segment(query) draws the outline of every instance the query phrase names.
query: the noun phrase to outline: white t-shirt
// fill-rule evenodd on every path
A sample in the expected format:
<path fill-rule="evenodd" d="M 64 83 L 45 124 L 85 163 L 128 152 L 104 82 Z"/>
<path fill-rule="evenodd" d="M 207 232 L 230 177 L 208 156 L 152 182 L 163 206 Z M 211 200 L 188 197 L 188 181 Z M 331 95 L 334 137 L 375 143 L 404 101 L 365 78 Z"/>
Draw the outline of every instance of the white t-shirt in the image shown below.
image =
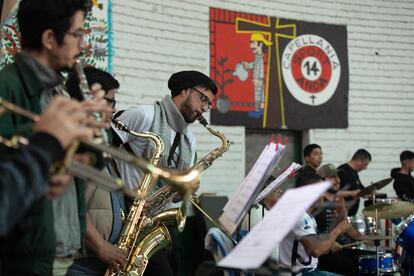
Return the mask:
<path fill-rule="evenodd" d="M 305 213 L 301 219 L 289 233 L 280 244 L 279 249 L 280 250 L 279 257 L 279 265 L 284 268 L 290 268 L 294 272 L 299 272 L 305 270 L 311 271 L 317 268 L 318 260 L 317 258 L 313 257 L 305 251 L 303 244 L 299 240 L 306 236 L 311 235 L 317 235 L 317 225 L 315 219 L 311 216 L 309 214 Z M 299 241 L 296 252 L 293 252 L 293 246 L 295 240 Z M 292 264 L 292 254 L 296 254 L 296 260 L 294 264 Z"/>
<path fill-rule="evenodd" d="M 154 105 L 142 105 L 125 110 L 117 119 L 127 125 L 129 129 L 138 132 L 150 131 L 154 117 Z M 116 159 L 117 166 L 125 185 L 130 189 L 136 189 L 143 174 L 142 170 L 137 169 L 136 167 L 128 163 Z M 144 138 L 140 138 L 111 126 L 121 139 L 124 144 L 127 143 L 137 156 L 142 156 L 149 140 Z M 190 165 L 192 165 L 195 157 L 195 151 L 196 143 L 195 138 L 189 128 L 185 137 L 185 141 L 188 143 L 191 150 L 191 161 Z M 171 130 L 171 136 L 170 144 L 172 144 L 176 133 L 172 128 Z M 120 149 L 126 152 L 126 149 L 121 145 Z M 176 154 L 179 154 L 179 147 L 177 147 Z"/>

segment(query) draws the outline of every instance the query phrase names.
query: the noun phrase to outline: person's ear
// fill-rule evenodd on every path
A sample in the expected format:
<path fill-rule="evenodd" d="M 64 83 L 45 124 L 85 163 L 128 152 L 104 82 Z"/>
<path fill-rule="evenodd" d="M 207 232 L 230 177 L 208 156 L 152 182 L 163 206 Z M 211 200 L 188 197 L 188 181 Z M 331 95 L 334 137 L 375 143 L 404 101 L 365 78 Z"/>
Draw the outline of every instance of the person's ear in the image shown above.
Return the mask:
<path fill-rule="evenodd" d="M 187 89 L 182 89 L 181 93 L 180 94 L 185 98 L 189 96 L 191 92 L 191 88 L 185 88 Z"/>
<path fill-rule="evenodd" d="M 56 41 L 54 33 L 51 29 L 46 29 L 42 34 L 41 38 L 42 46 L 47 49 L 50 50 L 53 48 L 54 44 L 56 44 Z"/>

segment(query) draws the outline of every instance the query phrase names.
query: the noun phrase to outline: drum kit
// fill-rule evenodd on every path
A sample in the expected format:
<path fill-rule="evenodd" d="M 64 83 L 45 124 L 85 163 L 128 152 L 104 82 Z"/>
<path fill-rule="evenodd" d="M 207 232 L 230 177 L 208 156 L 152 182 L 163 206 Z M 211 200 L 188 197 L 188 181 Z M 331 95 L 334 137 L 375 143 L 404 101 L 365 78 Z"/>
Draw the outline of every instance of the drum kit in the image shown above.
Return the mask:
<path fill-rule="evenodd" d="M 401 270 L 395 259 L 392 250 L 379 251 L 378 247 L 381 240 L 391 239 L 391 236 L 380 236 L 379 219 L 390 219 L 405 218 L 397 226 L 395 230 L 396 238 L 395 242 L 414 257 L 414 204 L 409 202 L 402 201 L 391 198 L 376 198 L 376 191 L 384 187 L 393 180 L 390 177 L 372 184 L 365 189 L 361 190 L 358 196 L 363 197 L 371 196 L 372 204 L 363 209 L 363 216 L 357 216 L 350 218 L 350 222 L 359 233 L 363 235 L 363 240 L 341 246 L 344 248 L 356 246 L 370 241 L 374 243 L 376 250 L 370 254 L 359 255 L 359 270 L 362 275 L 393 275 Z"/>

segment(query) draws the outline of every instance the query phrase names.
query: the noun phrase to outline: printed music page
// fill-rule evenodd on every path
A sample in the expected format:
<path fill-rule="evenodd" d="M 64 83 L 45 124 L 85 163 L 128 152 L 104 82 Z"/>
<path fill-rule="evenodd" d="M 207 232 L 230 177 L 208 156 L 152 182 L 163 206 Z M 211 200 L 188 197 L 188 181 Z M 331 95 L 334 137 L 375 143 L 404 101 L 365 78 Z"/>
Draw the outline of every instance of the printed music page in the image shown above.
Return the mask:
<path fill-rule="evenodd" d="M 300 164 L 293 162 L 288 168 L 273 181 L 260 193 L 255 201 L 255 204 L 257 204 L 267 196 L 270 192 L 275 190 L 276 189 L 287 180 L 290 175 L 295 172 L 302 167 Z"/>
<path fill-rule="evenodd" d="M 287 190 L 277 203 L 251 231 L 230 253 L 218 263 L 218 266 L 240 269 L 255 269 L 260 267 L 267 259 L 271 254 L 276 245 L 284 238 L 306 211 L 330 186 L 330 182 L 326 181 L 320 183 L 309 185 L 294 189 Z"/>
<path fill-rule="evenodd" d="M 223 209 L 223 213 L 219 219 L 220 223 L 227 232 L 231 234 L 234 232 L 248 210 L 251 206 L 265 181 L 279 161 L 284 151 L 284 144 L 269 143 L 265 148 L 249 173 L 239 186 L 235 193 L 224 207 Z"/>

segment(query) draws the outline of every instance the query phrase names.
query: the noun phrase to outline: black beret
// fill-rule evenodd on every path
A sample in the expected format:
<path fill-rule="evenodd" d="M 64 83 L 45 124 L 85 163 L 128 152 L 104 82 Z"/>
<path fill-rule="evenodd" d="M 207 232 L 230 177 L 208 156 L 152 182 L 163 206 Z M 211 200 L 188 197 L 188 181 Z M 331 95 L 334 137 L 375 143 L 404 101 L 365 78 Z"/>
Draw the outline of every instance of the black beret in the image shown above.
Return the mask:
<path fill-rule="evenodd" d="M 99 83 L 106 94 L 109 90 L 115 89 L 118 89 L 120 86 L 119 82 L 109 73 L 91 66 L 88 66 L 84 68 L 84 72 L 89 85 L 91 85 L 95 83 Z"/>
<path fill-rule="evenodd" d="M 171 91 L 172 98 L 177 95 L 184 89 L 192 88 L 198 86 L 208 89 L 212 91 L 214 95 L 217 93 L 217 87 L 213 80 L 212 81 L 209 77 L 202 73 L 197 71 L 182 71 L 172 74 L 168 82 L 168 87 Z"/>

